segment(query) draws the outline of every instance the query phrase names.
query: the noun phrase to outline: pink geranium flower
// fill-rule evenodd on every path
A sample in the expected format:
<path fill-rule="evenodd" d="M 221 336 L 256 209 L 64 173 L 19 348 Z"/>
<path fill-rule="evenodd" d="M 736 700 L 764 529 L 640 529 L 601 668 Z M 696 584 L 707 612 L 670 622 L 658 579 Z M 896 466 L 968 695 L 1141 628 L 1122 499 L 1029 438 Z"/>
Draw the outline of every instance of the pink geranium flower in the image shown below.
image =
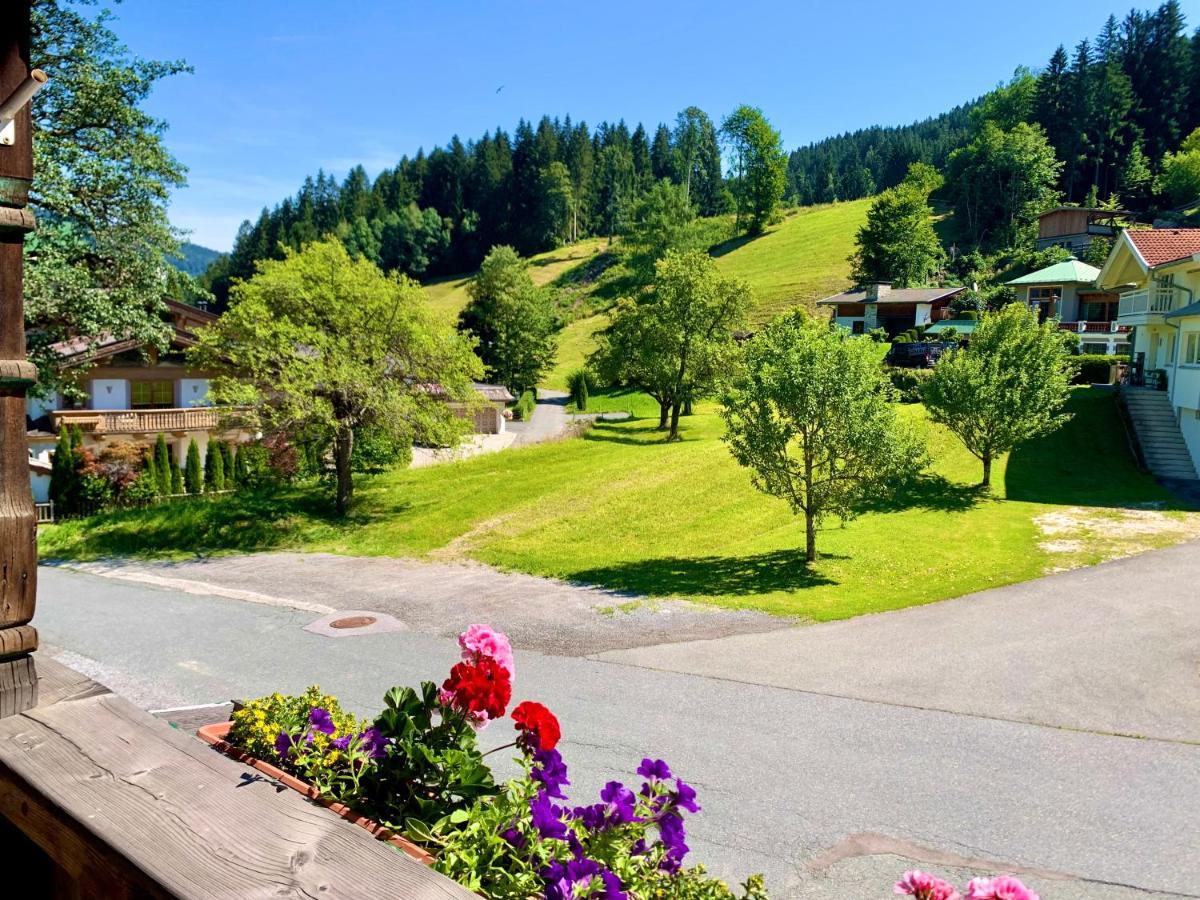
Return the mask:
<path fill-rule="evenodd" d="M 484 624 L 473 624 L 460 634 L 458 641 L 463 652 L 462 657 L 464 661 L 475 662 L 481 656 L 488 657 L 508 671 L 510 678 L 515 677 L 515 667 L 513 651 L 507 635 Z"/>
<path fill-rule="evenodd" d="M 962 900 L 961 896 L 953 885 L 934 875 L 916 870 L 911 870 L 904 873 L 900 880 L 894 884 L 894 894 L 911 896 L 919 900 Z"/>
<path fill-rule="evenodd" d="M 1041 900 L 1038 895 L 1024 886 L 1022 882 L 1012 876 L 1000 876 L 993 878 L 975 878 L 968 883 L 966 896 L 967 900 Z"/>

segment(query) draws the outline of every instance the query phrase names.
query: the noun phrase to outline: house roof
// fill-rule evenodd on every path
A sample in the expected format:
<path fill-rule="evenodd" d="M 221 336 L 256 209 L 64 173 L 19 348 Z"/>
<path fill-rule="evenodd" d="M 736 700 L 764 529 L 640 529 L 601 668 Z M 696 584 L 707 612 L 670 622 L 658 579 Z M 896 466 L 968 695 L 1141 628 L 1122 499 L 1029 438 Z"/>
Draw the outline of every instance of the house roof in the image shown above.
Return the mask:
<path fill-rule="evenodd" d="M 859 288 L 843 292 L 817 301 L 817 305 L 828 305 L 862 303 L 868 302 L 881 304 L 920 303 L 929 303 L 948 298 L 966 290 L 965 285 L 955 287 L 896 289 L 890 290 L 877 300 L 868 301 L 865 289 Z"/>
<path fill-rule="evenodd" d="M 36 474 L 45 475 L 51 474 L 52 470 L 51 464 L 35 457 L 30 456 L 28 459 L 29 469 Z"/>
<path fill-rule="evenodd" d="M 1097 213 L 1112 217 L 1132 214 L 1128 210 L 1102 208 L 1096 207 L 1087 207 L 1060 205 L 1046 210 L 1038 214 L 1039 219 L 1048 215 L 1059 212 L 1067 211 L 1093 213 Z"/>
<path fill-rule="evenodd" d="M 1072 257 L 1066 260 L 1035 271 L 1004 283 L 1009 286 L 1075 283 L 1094 283 L 1100 273 L 1100 269 Z"/>
<path fill-rule="evenodd" d="M 1200 316 L 1200 300 L 1178 309 L 1166 314 L 1163 318 L 1170 319 L 1192 317 Z"/>
<path fill-rule="evenodd" d="M 1147 267 L 1151 268 L 1191 257 L 1194 253 L 1200 253 L 1200 228 L 1188 228 L 1184 229 L 1162 229 L 1130 230 L 1125 233 Z"/>
<path fill-rule="evenodd" d="M 507 388 L 501 385 L 473 382 L 472 387 L 474 391 L 490 402 L 510 402 L 516 399 Z M 433 397 L 444 398 L 448 395 L 441 383 L 423 383 L 418 386 Z"/>

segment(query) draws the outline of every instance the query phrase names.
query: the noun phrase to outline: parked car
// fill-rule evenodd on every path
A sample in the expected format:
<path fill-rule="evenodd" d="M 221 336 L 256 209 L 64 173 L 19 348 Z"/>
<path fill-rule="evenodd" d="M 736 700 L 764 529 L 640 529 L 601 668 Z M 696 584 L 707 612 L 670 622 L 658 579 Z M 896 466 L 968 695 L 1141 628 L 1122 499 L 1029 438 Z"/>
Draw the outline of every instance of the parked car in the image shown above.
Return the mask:
<path fill-rule="evenodd" d="M 910 343 L 897 343 L 893 344 L 886 357 L 885 361 L 888 365 L 905 368 L 932 368 L 950 345 L 936 342 L 914 342 Z"/>

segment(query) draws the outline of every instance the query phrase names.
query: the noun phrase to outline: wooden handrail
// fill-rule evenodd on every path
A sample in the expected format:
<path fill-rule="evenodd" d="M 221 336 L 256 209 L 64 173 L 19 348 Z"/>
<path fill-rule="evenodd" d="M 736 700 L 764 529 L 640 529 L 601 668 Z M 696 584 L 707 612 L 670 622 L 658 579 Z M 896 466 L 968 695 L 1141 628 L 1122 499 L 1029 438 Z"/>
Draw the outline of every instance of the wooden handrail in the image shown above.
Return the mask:
<path fill-rule="evenodd" d="M 149 434 L 185 431 L 210 431 L 219 427 L 223 416 L 229 415 L 231 408 L 219 407 L 193 407 L 183 408 L 132 410 L 56 410 L 49 414 L 56 430 L 64 425 L 78 426 L 85 432 L 96 434 Z"/>
<path fill-rule="evenodd" d="M 52 660 L 40 658 L 40 703 L 25 713 L 0 720 L 0 816 L 28 838 L 46 859 L 25 859 L 21 866 L 28 874 L 49 868 L 57 896 L 211 898 L 320 897 L 324 898 L 401 897 L 411 900 L 465 900 L 476 896 L 319 805 L 291 791 L 279 791 L 270 780 L 139 709 L 80 674 Z"/>

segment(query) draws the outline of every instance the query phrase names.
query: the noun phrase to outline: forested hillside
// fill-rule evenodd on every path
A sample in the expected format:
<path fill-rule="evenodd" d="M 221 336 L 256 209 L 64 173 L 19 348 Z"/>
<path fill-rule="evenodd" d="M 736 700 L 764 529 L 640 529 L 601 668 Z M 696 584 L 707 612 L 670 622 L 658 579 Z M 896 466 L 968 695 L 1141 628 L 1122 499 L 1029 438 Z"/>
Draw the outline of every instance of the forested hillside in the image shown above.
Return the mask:
<path fill-rule="evenodd" d="M 1144 212 L 1174 205 L 1200 183 L 1200 149 L 1183 141 L 1200 123 L 1200 33 L 1190 36 L 1177 0 L 1168 0 L 1156 9 L 1107 20 L 1096 38 L 1058 49 L 1040 72 L 1020 68 L 1011 82 L 930 120 L 900 127 L 871 127 L 793 151 L 787 165 L 786 198 L 802 205 L 862 198 L 899 184 L 913 162 L 927 163 L 944 174 L 944 186 L 934 197 L 955 212 L 952 237 L 959 251 L 991 252 L 1023 244 L 1035 212 L 1055 202 L 1115 202 Z M 221 301 L 232 278 L 251 275 L 255 261 L 328 234 L 337 234 L 352 253 L 364 255 L 385 268 L 427 279 L 473 270 L 493 245 L 509 244 L 525 257 L 589 237 L 621 235 L 638 226 L 636 213 L 652 186 L 665 179 L 681 187 L 696 216 L 713 217 L 739 210 L 755 188 L 738 143 L 739 109 L 718 124 L 699 108 L 689 107 L 669 125 L 602 123 L 594 128 L 566 117 L 519 122 L 512 135 L 499 127 L 465 143 L 456 136 L 445 146 L 407 156 L 372 180 L 360 165 L 339 182 L 322 171 L 306 180 L 298 192 L 241 227 L 232 253 L 214 264 L 205 279 Z"/>
<path fill-rule="evenodd" d="M 1021 121 L 1041 126 L 1063 167 L 1057 184 L 1067 202 L 1104 201 L 1119 192 L 1123 202 L 1140 209 L 1153 200 L 1153 176 L 1159 173 L 1164 155 L 1178 149 L 1183 139 L 1200 124 L 1200 30 L 1189 37 L 1178 0 L 1169 0 L 1153 11 L 1132 11 L 1121 21 L 1111 16 L 1094 39 L 1081 39 L 1072 49 L 1061 45 L 1038 73 L 1020 67 L 1011 83 L 984 98 L 923 122 L 892 128 L 870 128 L 824 140 L 792 152 L 789 162 L 789 190 L 802 204 L 863 197 L 899 184 L 912 161 L 944 168 L 951 152 L 969 142 L 973 124 L 989 118 L 1007 129 Z"/>
<path fill-rule="evenodd" d="M 176 268 L 188 275 L 197 276 L 203 273 L 218 259 L 223 255 L 219 252 L 188 241 L 180 245 L 181 258 L 174 261 Z"/>

